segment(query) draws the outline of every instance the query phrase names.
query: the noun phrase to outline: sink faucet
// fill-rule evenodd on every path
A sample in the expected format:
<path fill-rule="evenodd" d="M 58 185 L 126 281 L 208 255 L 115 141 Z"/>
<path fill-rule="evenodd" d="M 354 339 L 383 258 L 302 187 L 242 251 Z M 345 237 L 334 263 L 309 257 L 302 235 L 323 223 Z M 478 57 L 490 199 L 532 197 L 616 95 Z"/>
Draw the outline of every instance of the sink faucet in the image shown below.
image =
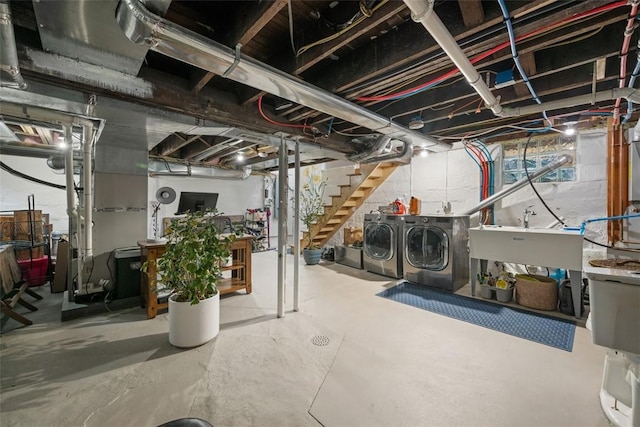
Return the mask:
<path fill-rule="evenodd" d="M 529 205 L 524 211 L 524 216 L 523 220 L 524 228 L 529 228 L 529 216 L 532 215 L 536 215 L 536 212 L 531 209 L 533 206 L 534 205 Z"/>

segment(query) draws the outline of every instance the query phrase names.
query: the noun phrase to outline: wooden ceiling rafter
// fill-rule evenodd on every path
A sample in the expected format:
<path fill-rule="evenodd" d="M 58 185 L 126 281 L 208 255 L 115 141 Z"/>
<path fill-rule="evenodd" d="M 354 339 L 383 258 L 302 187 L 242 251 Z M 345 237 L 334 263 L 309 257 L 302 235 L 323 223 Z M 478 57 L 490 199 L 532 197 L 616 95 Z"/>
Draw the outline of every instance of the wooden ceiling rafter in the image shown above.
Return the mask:
<path fill-rule="evenodd" d="M 572 30 L 554 35 L 547 35 L 536 40 L 527 42 L 522 42 L 519 47 L 519 55 L 526 58 L 526 54 L 542 49 L 546 49 L 554 44 L 561 42 L 565 42 L 573 38 L 582 36 L 602 26 L 603 24 L 610 25 L 624 22 L 624 17 L 615 15 L 604 21 L 592 21 L 588 26 L 583 23 L 575 24 L 571 26 Z M 451 65 L 448 58 L 440 58 L 440 60 L 435 60 L 428 63 L 412 72 L 410 76 L 414 78 L 421 72 L 429 72 L 432 74 L 425 74 L 418 80 L 413 81 L 410 85 L 415 86 L 431 80 L 446 71 Z M 487 68 L 508 60 L 512 57 L 509 48 L 505 48 L 500 55 L 497 54 L 490 58 L 486 59 L 480 64 L 482 68 Z M 307 110 L 295 116 L 289 116 L 287 119 L 294 122 L 306 119 L 312 119 L 321 115 L 313 110 Z M 346 97 L 348 99 L 352 99 L 355 95 L 360 96 L 364 95 L 366 91 L 361 91 Z M 492 45 L 494 46 L 500 43 L 499 39 L 491 39 L 487 47 Z M 379 103 L 378 102 L 370 102 L 362 104 L 368 108 Z M 385 113 L 392 117 L 395 115 L 386 110 Z M 535 73 L 529 73 L 529 77 L 533 77 Z M 310 123 L 317 123 L 317 121 L 313 121 Z"/>
<path fill-rule="evenodd" d="M 227 38 L 228 45 L 233 46 L 239 44 L 244 45 L 251 41 L 280 11 L 287 4 L 287 0 L 275 0 L 270 2 L 265 1 L 261 2 L 259 6 L 253 9 L 251 15 L 239 22 L 231 33 Z M 216 75 L 211 72 L 206 72 L 193 87 L 192 92 L 196 94 Z"/>

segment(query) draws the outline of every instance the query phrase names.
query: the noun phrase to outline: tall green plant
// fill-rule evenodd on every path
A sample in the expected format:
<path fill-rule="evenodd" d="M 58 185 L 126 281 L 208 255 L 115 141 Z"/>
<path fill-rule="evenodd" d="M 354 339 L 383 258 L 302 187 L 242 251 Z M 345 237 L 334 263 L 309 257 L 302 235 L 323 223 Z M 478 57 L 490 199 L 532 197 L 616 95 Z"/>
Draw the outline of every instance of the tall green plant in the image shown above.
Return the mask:
<path fill-rule="evenodd" d="M 215 225 L 207 220 L 217 215 L 216 211 L 189 213 L 173 221 L 166 236 L 167 240 L 165 251 L 162 257 L 157 260 L 157 268 L 159 275 L 159 280 L 171 294 L 176 294 L 176 300 L 182 302 L 190 301 L 192 305 L 217 294 L 217 285 L 221 279 L 222 267 L 231 254 L 231 244 L 236 236 L 223 236 Z M 144 271 L 148 270 L 148 261 L 142 265 Z"/>
<path fill-rule="evenodd" d="M 316 249 L 312 242 L 314 236 L 311 232 L 311 228 L 324 213 L 324 193 L 326 184 L 319 175 L 311 174 L 308 177 L 308 182 L 304 184 L 300 192 L 300 205 L 299 218 L 306 225 L 308 232 L 308 240 L 307 249 Z"/>

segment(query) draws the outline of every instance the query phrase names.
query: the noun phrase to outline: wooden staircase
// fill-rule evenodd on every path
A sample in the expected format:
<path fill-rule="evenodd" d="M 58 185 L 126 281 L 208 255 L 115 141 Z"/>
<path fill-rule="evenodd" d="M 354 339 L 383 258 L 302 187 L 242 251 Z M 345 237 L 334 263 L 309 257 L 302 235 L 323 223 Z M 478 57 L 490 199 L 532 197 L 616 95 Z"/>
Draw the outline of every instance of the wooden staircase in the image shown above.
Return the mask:
<path fill-rule="evenodd" d="M 361 165 L 360 169 L 349 175 L 349 184 L 340 185 L 340 195 L 332 195 L 332 204 L 324 206 L 324 213 L 308 232 L 303 232 L 301 243 L 302 248 L 307 247 L 309 231 L 313 237 L 312 244 L 320 247 L 324 246 L 327 242 L 345 223 L 364 202 L 395 170 L 400 164 L 389 162 Z"/>

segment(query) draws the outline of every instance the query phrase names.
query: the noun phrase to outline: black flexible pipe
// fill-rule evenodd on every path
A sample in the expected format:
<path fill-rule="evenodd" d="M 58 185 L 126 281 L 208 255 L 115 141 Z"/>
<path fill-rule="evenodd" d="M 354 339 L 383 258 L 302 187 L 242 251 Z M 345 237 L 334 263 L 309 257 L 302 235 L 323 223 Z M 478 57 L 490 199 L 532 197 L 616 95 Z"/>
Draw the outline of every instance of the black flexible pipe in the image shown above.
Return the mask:
<path fill-rule="evenodd" d="M 561 225 L 565 226 L 565 222 L 553 212 L 538 192 L 533 183 L 529 175 L 527 164 L 527 158 L 526 156 L 529 144 L 535 133 L 531 133 L 527 140 L 525 144 L 523 156 L 524 166 L 526 176 L 531 187 L 534 192 L 543 205 L 547 210 Z M 634 252 L 636 253 L 640 251 L 632 249 L 626 248 L 620 248 L 597 242 L 583 236 L 584 240 L 595 245 L 606 248 L 629 252 Z"/>
<path fill-rule="evenodd" d="M 46 185 L 58 189 L 62 190 L 66 190 L 66 186 L 45 181 L 25 174 L 21 172 L 15 170 L 10 167 L 3 162 L 0 161 L 0 168 L 13 175 L 36 183 Z"/>

